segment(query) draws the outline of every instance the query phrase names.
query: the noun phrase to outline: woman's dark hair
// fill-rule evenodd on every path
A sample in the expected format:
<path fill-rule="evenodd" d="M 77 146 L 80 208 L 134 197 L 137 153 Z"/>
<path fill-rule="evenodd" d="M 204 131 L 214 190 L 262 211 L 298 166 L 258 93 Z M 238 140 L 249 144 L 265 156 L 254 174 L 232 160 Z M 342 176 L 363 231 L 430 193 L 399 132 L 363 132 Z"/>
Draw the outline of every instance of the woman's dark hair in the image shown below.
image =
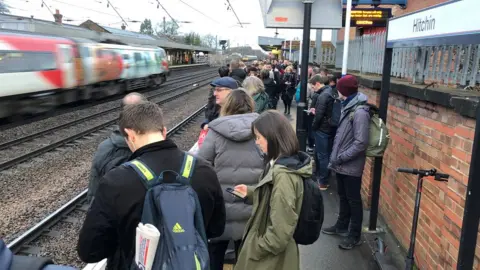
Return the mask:
<path fill-rule="evenodd" d="M 218 71 L 220 77 L 227 77 L 229 73 L 229 68 L 225 66 L 223 66 L 219 68 Z"/>
<path fill-rule="evenodd" d="M 260 115 L 252 124 L 252 133 L 256 131 L 262 135 L 266 139 L 268 144 L 267 149 L 268 155 L 267 153 L 268 160 L 276 159 L 281 156 L 285 156 L 286 157 L 296 155 L 299 151 L 299 144 L 294 130 L 289 121 L 286 117 L 275 110 L 267 110 Z"/>

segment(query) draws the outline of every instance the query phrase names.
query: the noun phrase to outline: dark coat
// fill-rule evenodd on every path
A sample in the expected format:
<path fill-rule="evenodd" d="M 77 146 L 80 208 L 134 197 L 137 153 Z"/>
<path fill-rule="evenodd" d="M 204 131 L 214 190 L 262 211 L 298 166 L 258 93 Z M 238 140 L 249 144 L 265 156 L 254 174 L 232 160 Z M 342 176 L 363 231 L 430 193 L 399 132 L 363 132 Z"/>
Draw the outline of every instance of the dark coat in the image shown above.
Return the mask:
<path fill-rule="evenodd" d="M 111 133 L 110 137 L 103 141 L 98 147 L 93 160 L 90 173 L 89 185 L 88 186 L 87 200 L 91 202 L 98 187 L 100 179 L 108 172 L 112 169 L 118 166 L 127 161 L 132 154 L 124 138 L 119 131 L 117 126 L 114 131 Z"/>
<path fill-rule="evenodd" d="M 274 79 L 268 78 L 262 80 L 265 88 L 265 92 L 267 93 L 270 98 L 278 98 L 280 93 L 278 85 L 275 83 Z"/>
<path fill-rule="evenodd" d="M 146 190 L 142 183 L 139 175 L 132 168 L 120 166 L 107 173 L 102 179 L 99 186 L 80 232 L 77 249 L 79 256 L 84 262 L 91 263 L 98 262 L 108 257 L 108 269 L 128 269 L 133 260 L 135 249 L 134 240 L 137 226 L 141 219 Z M 204 160 L 198 157 L 191 180 L 191 184 L 198 196 L 202 211 L 207 238 L 219 237 L 224 231 L 225 223 L 225 208 L 222 191 L 215 170 Z M 149 167 L 158 175 L 165 170 L 172 170 L 179 171 L 184 159 L 184 153 L 171 141 L 167 140 L 150 144 L 135 151 L 128 160 L 139 159 Z M 165 182 L 171 182 L 174 174 L 165 174 Z"/>
<path fill-rule="evenodd" d="M 333 130 L 330 125 L 329 120 L 331 118 L 333 101 L 334 101 L 332 94 L 332 88 L 329 86 L 323 86 L 316 94 L 311 96 L 317 100 L 314 102 L 312 102 L 312 106 L 314 105 L 315 110 L 315 114 L 314 119 L 312 125 L 312 129 L 315 131 L 320 131 L 326 134 L 332 134 Z"/>
<path fill-rule="evenodd" d="M 235 69 L 231 71 L 230 76 L 231 77 L 239 82 L 240 84 L 241 85 L 246 77 L 247 77 L 247 74 L 244 69 Z"/>
<path fill-rule="evenodd" d="M 369 141 L 369 127 L 370 115 L 368 111 L 364 109 L 355 109 L 352 120 L 349 113 L 353 112 L 355 106 L 365 104 L 367 103 L 367 96 L 359 92 L 342 110 L 342 113 L 334 141 L 329 168 L 338 173 L 351 176 L 358 177 L 362 176 L 366 159 L 366 151 Z"/>
<path fill-rule="evenodd" d="M 205 111 L 205 119 L 203 123 L 201 124 L 201 128 L 203 128 L 205 124 L 207 124 L 212 121 L 219 117 L 221 107 L 217 104 L 216 103 L 216 98 L 213 94 L 213 92 L 214 88 L 210 88 L 208 99 Z"/>
<path fill-rule="evenodd" d="M 0 269 L 3 270 L 50 270 L 73 270 L 76 268 L 66 266 L 54 265 L 52 260 L 48 258 L 34 256 L 14 255 L 6 245 L 3 240 L 0 239 Z"/>

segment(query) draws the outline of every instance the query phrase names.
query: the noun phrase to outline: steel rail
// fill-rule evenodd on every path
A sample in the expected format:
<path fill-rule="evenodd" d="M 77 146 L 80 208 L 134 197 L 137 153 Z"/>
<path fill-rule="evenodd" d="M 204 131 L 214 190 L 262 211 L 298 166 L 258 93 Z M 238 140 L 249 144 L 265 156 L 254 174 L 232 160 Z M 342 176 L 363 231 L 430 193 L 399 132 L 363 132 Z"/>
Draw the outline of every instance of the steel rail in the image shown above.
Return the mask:
<path fill-rule="evenodd" d="M 115 124 L 118 119 L 116 118 L 111 120 L 93 127 L 89 129 L 68 137 L 66 138 L 38 149 L 26 154 L 13 158 L 2 163 L 0 163 L 0 171 L 5 170 L 23 162 L 64 145 L 71 142 L 102 129 Z M 160 105 L 178 98 L 209 84 L 211 82 L 205 82 L 207 79 L 203 79 L 204 83 L 199 84 L 195 87 L 191 89 L 181 92 L 175 95 L 162 100 L 156 103 Z M 172 92 L 179 89 L 172 90 L 170 91 Z M 165 94 L 166 92 L 160 93 Z M 181 86 L 177 88 L 182 88 Z"/>

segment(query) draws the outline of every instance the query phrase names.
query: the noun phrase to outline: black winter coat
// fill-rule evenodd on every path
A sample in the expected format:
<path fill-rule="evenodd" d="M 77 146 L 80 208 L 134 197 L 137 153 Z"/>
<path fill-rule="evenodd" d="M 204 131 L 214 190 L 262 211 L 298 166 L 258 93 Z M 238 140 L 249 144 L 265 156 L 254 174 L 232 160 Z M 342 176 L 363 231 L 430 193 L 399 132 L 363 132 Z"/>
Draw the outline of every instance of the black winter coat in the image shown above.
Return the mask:
<path fill-rule="evenodd" d="M 312 129 L 315 131 L 320 131 L 326 134 L 332 134 L 332 129 L 329 123 L 332 113 L 332 108 L 334 100 L 332 96 L 332 88 L 329 86 L 324 86 L 317 92 L 318 94 L 317 96 L 313 95 L 311 99 L 316 99 L 315 103 L 312 102 L 312 107 L 315 106 L 315 114 L 314 119 L 312 125 Z"/>
<path fill-rule="evenodd" d="M 102 179 L 99 186 L 80 232 L 77 249 L 79 257 L 86 263 L 94 263 L 108 257 L 107 269 L 113 269 L 117 270 L 128 269 L 133 260 L 135 252 L 135 240 L 136 228 L 141 219 L 146 190 L 141 181 L 140 177 L 132 168 L 120 166 L 107 173 Z M 215 170 L 204 160 L 198 157 L 191 181 L 192 188 L 197 192 L 202 211 L 207 238 L 213 238 L 222 235 L 225 225 L 225 208 L 222 191 Z M 135 151 L 129 160 L 140 159 L 158 175 L 165 170 L 172 170 L 179 171 L 184 159 L 184 153 L 171 140 L 167 140 L 150 144 Z M 173 174 L 166 174 L 164 181 L 171 183 Z"/>
<path fill-rule="evenodd" d="M 108 172 L 115 167 L 120 165 L 128 160 L 132 153 L 127 144 L 124 138 L 120 133 L 120 132 L 117 126 L 114 131 L 111 133 L 110 137 L 103 141 L 98 147 L 93 160 L 91 168 L 88 189 L 87 198 L 88 202 L 91 202 L 98 187 L 100 179 Z"/>
<path fill-rule="evenodd" d="M 216 98 L 213 94 L 213 92 L 214 88 L 210 88 L 209 95 L 205 111 L 205 120 L 201 125 L 201 129 L 205 125 L 219 117 L 220 111 L 220 107 L 216 102 Z"/>
<path fill-rule="evenodd" d="M 244 69 L 235 69 L 231 71 L 230 76 L 231 77 L 239 82 L 240 83 L 239 87 L 243 82 L 244 80 L 247 76 L 247 74 Z"/>
<path fill-rule="evenodd" d="M 275 83 L 274 79 L 268 78 L 262 80 L 265 88 L 265 92 L 267 93 L 270 98 L 276 98 L 278 99 L 280 93 L 280 89 L 278 85 Z"/>

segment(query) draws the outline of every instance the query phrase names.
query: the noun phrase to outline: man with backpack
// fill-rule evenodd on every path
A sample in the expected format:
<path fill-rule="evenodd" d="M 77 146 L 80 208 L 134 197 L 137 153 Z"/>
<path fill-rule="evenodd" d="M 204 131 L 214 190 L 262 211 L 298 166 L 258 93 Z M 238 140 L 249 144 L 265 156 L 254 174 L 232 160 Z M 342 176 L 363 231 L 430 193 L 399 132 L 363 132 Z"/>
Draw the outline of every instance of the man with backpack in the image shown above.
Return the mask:
<path fill-rule="evenodd" d="M 339 80 L 337 84 L 337 89 L 342 100 L 342 112 L 334 142 L 329 168 L 336 172 L 338 194 L 340 199 L 340 206 L 339 215 L 336 224 L 332 227 L 321 229 L 324 234 L 347 236 L 339 246 L 342 249 L 350 250 L 356 246 L 361 244 L 361 232 L 363 217 L 363 213 L 361 195 L 361 190 L 362 176 L 366 160 L 367 150 L 371 139 L 369 133 L 371 123 L 370 108 L 367 104 L 367 96 L 358 92 L 358 81 L 353 75 L 347 75 Z"/>
<path fill-rule="evenodd" d="M 328 165 L 333 144 L 333 140 L 341 113 L 341 104 L 338 98 L 337 91 L 333 90 L 328 84 L 328 76 L 314 75 L 309 81 L 317 95 L 311 97 L 316 99 L 314 103 L 315 112 L 312 127 L 314 133 L 316 158 L 316 174 L 320 190 L 327 190 L 329 186 L 329 174 Z"/>
<path fill-rule="evenodd" d="M 88 212 L 79 236 L 77 251 L 82 261 L 92 264 L 108 257 L 108 269 L 130 269 L 135 255 L 136 229 L 140 222 L 154 225 L 161 233 L 152 269 L 161 269 L 162 264 L 169 269 L 207 269 L 209 264 L 208 260 L 207 239 L 220 236 L 224 232 L 225 222 L 225 207 L 221 188 L 216 174 L 212 167 L 205 161 L 190 155 L 179 149 L 172 140 L 166 138 L 166 130 L 161 109 L 156 103 L 144 102 L 139 104 L 125 106 L 120 116 L 119 123 L 120 131 L 133 153 L 128 162 L 108 172 L 101 180 L 93 202 Z"/>

